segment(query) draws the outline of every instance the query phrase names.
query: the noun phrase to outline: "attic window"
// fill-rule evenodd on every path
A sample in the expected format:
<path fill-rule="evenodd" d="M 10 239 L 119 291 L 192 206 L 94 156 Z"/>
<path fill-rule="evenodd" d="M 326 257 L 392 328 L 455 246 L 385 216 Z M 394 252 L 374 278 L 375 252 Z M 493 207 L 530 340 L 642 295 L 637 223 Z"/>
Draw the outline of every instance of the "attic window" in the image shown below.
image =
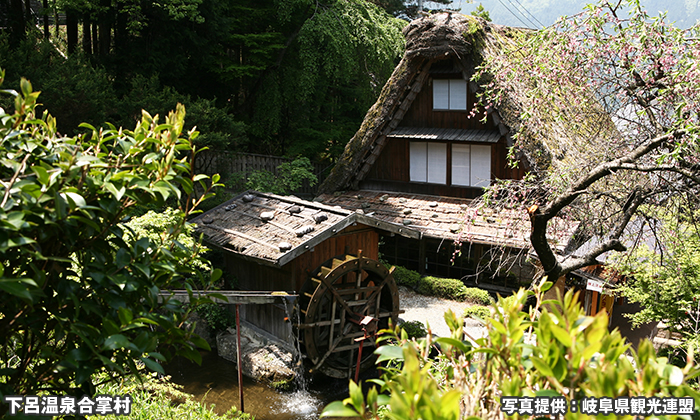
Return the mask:
<path fill-rule="evenodd" d="M 467 82 L 462 79 L 452 79 L 448 80 L 440 79 L 433 79 L 433 110 L 467 110 Z"/>

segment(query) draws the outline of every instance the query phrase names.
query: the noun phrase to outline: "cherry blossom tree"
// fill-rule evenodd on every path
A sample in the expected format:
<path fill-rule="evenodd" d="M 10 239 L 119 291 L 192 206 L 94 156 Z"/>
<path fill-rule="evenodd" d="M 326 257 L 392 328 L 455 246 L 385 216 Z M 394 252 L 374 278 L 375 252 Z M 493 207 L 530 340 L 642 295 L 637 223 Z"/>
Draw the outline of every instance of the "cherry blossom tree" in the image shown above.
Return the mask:
<path fill-rule="evenodd" d="M 560 19 L 554 26 L 535 32 L 515 32 L 502 42 L 501 53 L 487 57 L 477 78 L 485 86 L 481 102 L 487 107 L 517 112 L 519 118 L 510 127 L 517 131 L 512 152 L 513 162 L 528 161 L 532 173 L 525 180 L 498 182 L 480 199 L 490 206 L 520 206 L 529 223 L 531 244 L 549 278 L 556 279 L 569 272 L 596 263 L 596 259 L 608 251 L 626 251 L 633 230 L 643 230 L 645 217 L 651 209 L 664 208 L 671 200 L 685 200 L 688 209 L 695 205 L 700 184 L 700 154 L 698 138 L 698 114 L 700 108 L 700 45 L 697 26 L 682 31 L 666 21 L 665 16 L 652 17 L 634 0 L 601 0 L 574 17 Z M 565 255 L 557 251 L 555 222 L 561 220 L 579 224 L 575 239 L 580 244 L 592 238 L 594 244 L 577 253 Z"/>

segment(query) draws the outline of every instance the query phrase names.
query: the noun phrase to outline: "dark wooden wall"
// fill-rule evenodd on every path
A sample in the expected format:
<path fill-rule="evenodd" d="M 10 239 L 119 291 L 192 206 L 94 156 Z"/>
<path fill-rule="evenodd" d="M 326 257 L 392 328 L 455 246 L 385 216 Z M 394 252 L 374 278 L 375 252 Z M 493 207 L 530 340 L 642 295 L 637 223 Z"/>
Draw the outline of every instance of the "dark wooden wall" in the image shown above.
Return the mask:
<path fill-rule="evenodd" d="M 397 191 L 421 194 L 467 198 L 474 198 L 482 193 L 482 188 L 450 186 L 451 170 L 449 163 L 451 160 L 450 147 L 447 151 L 447 185 L 410 182 L 409 140 L 404 138 L 388 138 L 381 154 L 360 185 L 361 189 Z M 468 111 L 433 111 L 433 99 L 432 80 L 430 77 L 402 120 L 400 126 L 411 127 L 429 127 L 459 129 L 497 130 L 490 114 L 484 124 L 481 120 L 483 113 L 469 119 L 471 109 L 477 101 L 475 93 L 468 90 Z M 498 142 L 491 146 L 491 157 L 492 179 L 522 179 L 525 173 L 525 169 L 522 164 L 517 168 L 509 168 L 508 163 L 508 149 L 505 136 L 501 136 Z M 452 75 L 446 74 L 438 77 L 454 79 L 461 78 L 461 75 Z"/>
<path fill-rule="evenodd" d="M 282 267 L 274 267 L 260 264 L 238 257 L 234 254 L 227 254 L 227 271 L 238 279 L 241 290 L 260 291 L 279 291 L 298 292 L 308 277 L 309 273 L 313 271 L 326 261 L 336 256 L 346 253 L 356 255 L 362 250 L 363 256 L 374 259 L 378 259 L 378 250 L 379 234 L 374 228 L 359 224 L 348 227 Z M 290 332 L 290 324 L 284 320 L 288 315 L 283 304 L 270 305 L 241 305 L 241 318 L 282 340 L 287 340 Z"/>
<path fill-rule="evenodd" d="M 432 78 L 429 77 L 409 109 L 401 121 L 400 126 L 411 127 L 435 127 L 457 129 L 482 129 L 493 130 L 494 126 L 492 116 L 488 115 L 486 123 L 480 122 L 484 115 L 482 110 L 473 117 L 469 118 L 472 109 L 478 100 L 475 93 L 469 88 L 467 98 L 467 111 L 461 111 L 441 110 L 433 111 L 433 97 Z M 462 79 L 462 74 L 450 74 L 437 76 L 435 78 L 446 79 Z"/>
<path fill-rule="evenodd" d="M 404 138 L 389 138 L 386 143 L 379 157 L 368 173 L 364 180 L 360 183 L 360 189 L 395 191 L 423 194 L 467 198 L 473 198 L 483 193 L 481 188 L 410 182 L 409 140 Z M 525 170 L 522 164 L 517 168 L 508 168 L 507 149 L 505 135 L 496 144 L 491 145 L 491 163 L 492 179 L 520 179 L 524 176 Z M 447 183 L 451 181 L 451 166 L 447 163 L 451 161 L 450 148 L 448 148 L 446 163 L 447 169 Z"/>

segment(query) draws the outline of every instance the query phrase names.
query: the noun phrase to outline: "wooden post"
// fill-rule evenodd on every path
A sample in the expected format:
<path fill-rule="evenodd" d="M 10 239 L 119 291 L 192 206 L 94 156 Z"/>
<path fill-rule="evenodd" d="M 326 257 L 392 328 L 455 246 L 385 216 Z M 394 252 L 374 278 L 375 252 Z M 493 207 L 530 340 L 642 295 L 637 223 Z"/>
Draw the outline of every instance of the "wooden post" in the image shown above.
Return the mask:
<path fill-rule="evenodd" d="M 418 257 L 419 263 L 418 271 L 420 275 L 425 275 L 426 269 L 426 239 L 422 237 L 419 241 L 419 259 Z"/>
<path fill-rule="evenodd" d="M 236 324 L 237 340 L 236 344 L 237 350 L 237 367 L 239 390 L 239 410 L 244 413 L 244 404 L 242 382 L 242 374 L 241 355 L 240 332 L 240 311 L 239 313 L 240 304 L 236 304 Z"/>

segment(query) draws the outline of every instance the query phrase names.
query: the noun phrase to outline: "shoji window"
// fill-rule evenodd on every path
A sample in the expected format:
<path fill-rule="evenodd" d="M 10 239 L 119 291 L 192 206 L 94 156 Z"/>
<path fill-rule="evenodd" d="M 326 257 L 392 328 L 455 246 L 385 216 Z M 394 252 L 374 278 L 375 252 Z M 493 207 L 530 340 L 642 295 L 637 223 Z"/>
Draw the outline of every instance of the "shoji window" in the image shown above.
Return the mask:
<path fill-rule="evenodd" d="M 451 144 L 451 184 L 458 186 L 484 187 L 490 185 L 491 173 L 491 145 Z M 447 150 L 448 144 L 433 142 L 410 142 L 409 152 L 410 166 L 410 181 L 443 184 L 447 184 Z"/>
<path fill-rule="evenodd" d="M 446 184 L 446 173 L 447 143 L 410 142 L 410 180 L 414 182 L 422 182 Z"/>
<path fill-rule="evenodd" d="M 476 145 L 452 144 L 452 185 L 484 187 L 490 185 L 491 173 L 491 146 L 485 145 Z"/>
<path fill-rule="evenodd" d="M 447 80 L 437 79 L 433 81 L 433 109 L 438 110 L 467 110 L 467 82 L 461 79 Z"/>

